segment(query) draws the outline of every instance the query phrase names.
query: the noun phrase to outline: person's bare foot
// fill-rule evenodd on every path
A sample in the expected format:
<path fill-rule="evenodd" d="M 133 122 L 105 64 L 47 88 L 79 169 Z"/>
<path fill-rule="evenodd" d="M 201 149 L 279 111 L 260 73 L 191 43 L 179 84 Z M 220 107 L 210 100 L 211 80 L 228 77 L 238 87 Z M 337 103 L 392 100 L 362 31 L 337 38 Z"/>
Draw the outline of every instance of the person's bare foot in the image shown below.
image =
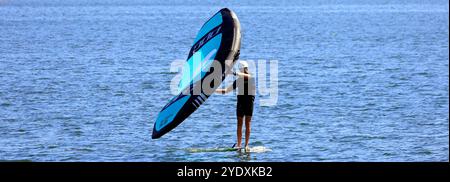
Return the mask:
<path fill-rule="evenodd" d="M 235 144 L 231 147 L 236 149 L 239 150 L 241 149 L 241 147 L 242 146 L 238 145 Z"/>
<path fill-rule="evenodd" d="M 250 152 L 250 147 L 248 146 L 245 147 L 245 152 Z"/>

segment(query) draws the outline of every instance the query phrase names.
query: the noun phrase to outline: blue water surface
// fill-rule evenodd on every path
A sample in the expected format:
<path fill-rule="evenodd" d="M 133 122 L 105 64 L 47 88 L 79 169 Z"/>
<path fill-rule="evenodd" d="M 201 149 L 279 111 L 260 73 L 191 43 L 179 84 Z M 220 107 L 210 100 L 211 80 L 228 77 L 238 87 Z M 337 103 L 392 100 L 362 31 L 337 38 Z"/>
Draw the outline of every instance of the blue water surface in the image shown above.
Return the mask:
<path fill-rule="evenodd" d="M 0 160 L 59 161 L 449 161 L 449 34 L 448 1 L 327 1 L 323 0 L 293 1 L 223 1 L 215 2 L 168 0 L 147 2 L 142 0 L 130 2 L 125 0 L 102 1 L 98 0 L 67 1 L 47 0 L 0 0 Z M 265 152 L 245 154 L 234 152 L 189 152 L 190 147 L 204 149 L 230 146 L 235 143 L 236 121 L 235 111 L 236 95 L 213 95 L 192 115 L 173 131 L 157 140 L 151 140 L 151 130 L 158 113 L 171 97 L 169 84 L 176 74 L 170 71 L 170 65 L 173 60 L 186 58 L 197 32 L 205 21 L 224 6 L 234 10 L 240 19 L 243 33 L 241 59 L 260 60 L 278 60 L 278 103 L 274 106 L 263 106 L 257 102 L 252 123 L 251 146 L 263 146 L 271 150 Z"/>

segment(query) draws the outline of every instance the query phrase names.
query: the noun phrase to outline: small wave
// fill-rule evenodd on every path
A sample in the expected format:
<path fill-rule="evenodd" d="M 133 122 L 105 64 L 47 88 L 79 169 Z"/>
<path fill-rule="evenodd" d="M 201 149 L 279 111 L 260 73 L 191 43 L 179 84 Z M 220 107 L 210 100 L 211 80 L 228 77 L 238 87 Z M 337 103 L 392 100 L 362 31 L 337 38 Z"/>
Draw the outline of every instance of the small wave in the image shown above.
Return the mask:
<path fill-rule="evenodd" d="M 25 159 L 13 160 L 1 160 L 0 158 L 0 162 L 33 162 L 33 161 L 29 159 Z"/>
<path fill-rule="evenodd" d="M 3 102 L 5 103 L 1 103 L 0 106 L 8 107 L 12 105 L 12 103 L 8 102 Z"/>
<path fill-rule="evenodd" d="M 153 83 L 149 81 L 146 81 L 141 84 L 143 89 L 153 89 L 154 88 Z"/>
<path fill-rule="evenodd" d="M 189 148 L 185 150 L 192 153 L 211 152 L 224 152 L 237 151 L 237 149 L 233 148 Z"/>
<path fill-rule="evenodd" d="M 273 151 L 269 148 L 262 146 L 254 146 L 256 147 L 251 147 L 250 150 L 251 153 L 259 153 L 269 152 Z"/>

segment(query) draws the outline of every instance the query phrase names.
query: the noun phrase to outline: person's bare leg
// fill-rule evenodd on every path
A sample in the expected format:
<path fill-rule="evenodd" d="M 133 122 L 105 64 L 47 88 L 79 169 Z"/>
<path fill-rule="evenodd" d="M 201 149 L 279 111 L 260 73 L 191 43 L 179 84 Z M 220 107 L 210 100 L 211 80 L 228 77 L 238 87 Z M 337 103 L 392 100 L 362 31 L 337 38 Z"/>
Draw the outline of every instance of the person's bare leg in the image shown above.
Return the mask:
<path fill-rule="evenodd" d="M 246 126 L 245 135 L 245 149 L 247 150 L 249 149 L 248 146 L 250 136 L 251 128 L 251 122 L 252 116 L 245 116 L 245 128 Z"/>
<path fill-rule="evenodd" d="M 243 118 L 244 117 L 237 117 L 237 122 L 238 120 L 237 127 L 237 148 L 241 148 L 242 134 Z"/>

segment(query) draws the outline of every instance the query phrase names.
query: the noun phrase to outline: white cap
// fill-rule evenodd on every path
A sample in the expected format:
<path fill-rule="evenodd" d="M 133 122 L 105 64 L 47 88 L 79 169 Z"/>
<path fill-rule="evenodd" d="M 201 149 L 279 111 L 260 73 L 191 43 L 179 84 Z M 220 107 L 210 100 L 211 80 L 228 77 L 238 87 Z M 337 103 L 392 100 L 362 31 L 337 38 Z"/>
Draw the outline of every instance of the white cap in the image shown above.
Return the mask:
<path fill-rule="evenodd" d="M 245 61 L 240 61 L 239 64 L 239 68 L 248 68 L 248 63 Z"/>

